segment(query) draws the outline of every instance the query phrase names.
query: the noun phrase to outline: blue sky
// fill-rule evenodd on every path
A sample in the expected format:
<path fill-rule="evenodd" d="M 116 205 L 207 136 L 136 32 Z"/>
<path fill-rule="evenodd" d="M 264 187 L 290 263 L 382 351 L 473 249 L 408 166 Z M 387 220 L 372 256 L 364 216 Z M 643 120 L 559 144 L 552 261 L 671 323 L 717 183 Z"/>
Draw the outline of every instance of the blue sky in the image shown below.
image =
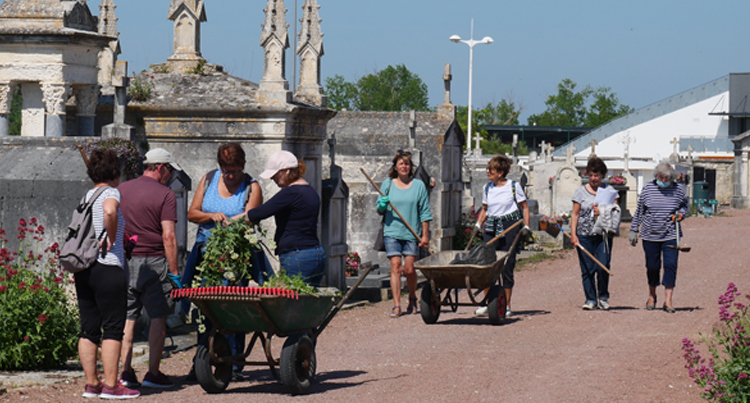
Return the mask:
<path fill-rule="evenodd" d="M 452 102 L 458 105 L 468 104 L 469 46 L 448 41 L 453 34 L 469 39 L 471 19 L 474 18 L 474 40 L 491 35 L 494 44 L 474 46 L 473 103 L 475 108 L 506 98 L 523 106 L 520 123 L 525 124 L 529 114 L 543 112 L 547 95 L 556 93 L 557 84 L 564 78 L 570 78 L 582 87 L 586 85 L 611 87 L 622 103 L 639 108 L 730 73 L 750 71 L 750 23 L 750 2 L 737 0 L 708 2 L 691 0 L 612 1 L 608 0 L 547 1 L 535 0 L 518 1 L 492 0 L 453 1 L 439 0 L 318 0 L 325 48 L 322 64 L 322 79 L 338 74 L 350 81 L 392 65 L 404 64 L 428 85 L 431 107 L 443 102 L 443 64 L 450 63 L 453 71 Z M 231 74 L 256 82 L 262 78 L 263 54 L 259 44 L 266 0 L 204 0 L 208 19 L 202 26 L 202 54 L 209 62 L 222 65 Z M 172 53 L 172 22 L 167 19 L 169 0 L 116 0 L 122 51 L 119 60 L 128 60 L 130 71 L 140 71 L 150 64 L 164 62 Z M 286 0 L 288 24 L 293 24 L 294 0 Z M 89 0 L 93 14 L 98 14 L 98 1 Z M 289 48 L 286 67 L 291 68 L 293 53 Z M 291 69 L 286 78 L 292 82 Z"/>

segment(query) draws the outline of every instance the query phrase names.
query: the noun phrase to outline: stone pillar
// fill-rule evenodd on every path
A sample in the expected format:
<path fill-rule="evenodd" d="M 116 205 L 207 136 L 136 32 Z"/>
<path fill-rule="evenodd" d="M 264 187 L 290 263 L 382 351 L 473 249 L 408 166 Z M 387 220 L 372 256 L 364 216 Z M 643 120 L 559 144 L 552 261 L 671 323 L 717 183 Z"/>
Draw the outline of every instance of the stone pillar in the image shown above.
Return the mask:
<path fill-rule="evenodd" d="M 77 115 L 76 115 L 78 134 L 80 136 L 93 137 L 95 134 L 94 126 L 95 122 L 96 110 L 100 89 L 99 85 L 84 85 L 74 89 L 77 105 Z"/>
<path fill-rule="evenodd" d="M 135 128 L 124 123 L 127 104 L 127 89 L 129 82 L 127 75 L 127 67 L 128 65 L 126 61 L 117 61 L 114 75 L 111 81 L 114 88 L 114 116 L 113 123 L 102 127 L 102 138 L 108 138 L 117 137 L 133 141 L 135 138 Z"/>
<path fill-rule="evenodd" d="M 65 134 L 65 103 L 69 96 L 71 89 L 69 85 L 62 83 L 42 83 L 41 86 L 45 108 L 45 137 L 63 137 Z"/>
<path fill-rule="evenodd" d="M 9 118 L 11 107 L 12 100 L 13 96 L 12 87 L 12 83 L 8 82 L 3 82 L 5 83 L 0 83 L 0 137 L 5 137 L 9 135 Z"/>

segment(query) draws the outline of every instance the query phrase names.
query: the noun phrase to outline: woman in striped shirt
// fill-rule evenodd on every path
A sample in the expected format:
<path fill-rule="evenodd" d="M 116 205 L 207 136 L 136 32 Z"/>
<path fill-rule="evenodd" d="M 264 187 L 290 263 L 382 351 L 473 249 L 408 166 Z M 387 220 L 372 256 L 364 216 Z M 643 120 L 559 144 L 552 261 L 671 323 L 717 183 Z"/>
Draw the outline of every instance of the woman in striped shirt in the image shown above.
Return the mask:
<path fill-rule="evenodd" d="M 661 162 L 656 167 L 653 173 L 655 179 L 649 182 L 643 187 L 631 225 L 629 238 L 632 246 L 636 246 L 639 235 L 643 242 L 643 248 L 645 253 L 649 294 L 646 306 L 646 310 L 654 310 L 657 300 L 656 289 L 659 285 L 661 267 L 663 262 L 664 273 L 661 282 L 665 289 L 665 301 L 662 309 L 670 313 L 676 312 L 671 301 L 675 284 L 678 259 L 678 251 L 676 247 L 676 237 L 683 234 L 677 234 L 675 221 L 681 221 L 688 213 L 688 201 L 684 185 L 675 183 L 676 173 L 671 164 L 667 162 Z"/>

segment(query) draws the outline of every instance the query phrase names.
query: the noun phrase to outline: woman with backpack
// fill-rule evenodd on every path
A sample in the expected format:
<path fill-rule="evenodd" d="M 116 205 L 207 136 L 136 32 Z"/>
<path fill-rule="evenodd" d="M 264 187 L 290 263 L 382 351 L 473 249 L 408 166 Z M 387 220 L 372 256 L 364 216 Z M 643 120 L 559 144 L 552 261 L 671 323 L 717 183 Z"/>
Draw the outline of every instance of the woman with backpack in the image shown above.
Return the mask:
<path fill-rule="evenodd" d="M 502 285 L 506 299 L 506 317 L 512 315 L 511 304 L 512 291 L 514 286 L 514 272 L 516 260 L 516 251 L 509 251 L 520 231 L 530 232 L 528 225 L 530 220 L 529 209 L 526 197 L 521 186 L 518 182 L 508 180 L 506 176 L 510 170 L 511 162 L 507 156 L 495 156 L 488 163 L 486 170 L 489 181 L 483 188 L 483 195 L 482 208 L 477 216 L 476 228 L 480 231 L 484 223 L 483 239 L 486 243 L 521 219 L 524 223 L 523 229 L 517 227 L 511 230 L 494 243 L 497 250 L 511 252 L 506 259 L 502 272 Z M 484 306 L 477 309 L 475 315 L 485 315 L 488 307 Z"/>
<path fill-rule="evenodd" d="M 127 277 L 123 245 L 123 237 L 125 221 L 120 211 L 120 192 L 116 189 L 119 184 L 120 175 L 119 160 L 115 151 L 97 149 L 92 151 L 87 166 L 88 175 L 95 185 L 85 196 L 86 203 L 93 200 L 91 220 L 101 245 L 100 254 L 93 266 L 74 274 L 80 316 L 81 328 L 78 346 L 80 360 L 86 379 L 83 397 L 98 397 L 110 399 L 118 399 L 138 397 L 140 393 L 119 384 L 117 374 L 127 310 Z M 98 346 L 101 341 L 101 357 L 105 378 L 101 382 L 97 373 L 97 358 Z"/>
<path fill-rule="evenodd" d="M 188 220 L 199 225 L 195 243 L 187 260 L 181 283 L 186 287 L 192 287 L 196 268 L 203 261 L 204 247 L 211 235 L 210 230 L 226 221 L 230 217 L 244 213 L 262 204 L 262 190 L 257 181 L 244 172 L 246 154 L 239 143 L 228 143 L 220 146 L 217 153 L 219 169 L 211 171 L 204 175 L 199 183 L 188 211 Z M 268 262 L 262 249 L 253 252 L 252 273 L 253 279 L 261 285 L 267 277 Z M 243 332 L 227 336 L 234 354 L 241 354 L 244 350 L 245 339 Z M 240 368 L 235 366 L 233 376 L 234 380 L 241 380 Z M 200 339 L 201 343 L 206 343 L 210 325 Z M 183 302 L 183 311 L 188 312 L 190 302 L 186 298 Z"/>

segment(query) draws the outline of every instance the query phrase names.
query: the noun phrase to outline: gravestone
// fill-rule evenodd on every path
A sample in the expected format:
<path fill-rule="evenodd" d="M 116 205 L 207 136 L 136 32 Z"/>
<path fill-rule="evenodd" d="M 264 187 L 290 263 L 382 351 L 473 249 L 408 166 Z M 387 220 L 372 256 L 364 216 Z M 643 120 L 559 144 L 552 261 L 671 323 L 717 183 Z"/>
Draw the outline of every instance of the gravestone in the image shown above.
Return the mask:
<path fill-rule="evenodd" d="M 559 215 L 563 213 L 569 213 L 572 209 L 572 197 L 575 192 L 582 184 L 582 180 L 575 168 L 567 165 L 558 169 L 553 181 L 552 190 L 552 203 L 550 215 Z"/>

